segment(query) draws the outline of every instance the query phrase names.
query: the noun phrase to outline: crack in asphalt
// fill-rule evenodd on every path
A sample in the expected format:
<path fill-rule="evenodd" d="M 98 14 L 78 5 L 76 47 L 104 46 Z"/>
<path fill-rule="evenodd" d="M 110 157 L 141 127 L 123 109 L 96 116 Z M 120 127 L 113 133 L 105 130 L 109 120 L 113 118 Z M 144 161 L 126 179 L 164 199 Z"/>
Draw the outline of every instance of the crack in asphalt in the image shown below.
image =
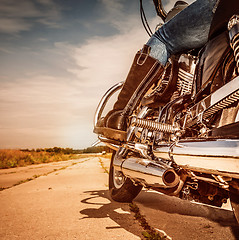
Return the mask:
<path fill-rule="evenodd" d="M 164 231 L 157 229 L 149 225 L 148 221 L 147 221 L 145 216 L 140 213 L 140 210 L 138 206 L 135 202 L 131 202 L 133 203 L 129 203 L 129 207 L 131 212 L 135 214 L 134 215 L 135 221 L 136 219 L 138 223 L 143 229 L 142 235 L 144 239 L 153 240 L 172 240 L 172 238 L 167 235 Z M 102 169 L 105 171 L 103 172 L 109 174 L 109 170 L 108 169 L 104 164 L 104 163 L 100 157 L 98 157 L 98 159 Z"/>

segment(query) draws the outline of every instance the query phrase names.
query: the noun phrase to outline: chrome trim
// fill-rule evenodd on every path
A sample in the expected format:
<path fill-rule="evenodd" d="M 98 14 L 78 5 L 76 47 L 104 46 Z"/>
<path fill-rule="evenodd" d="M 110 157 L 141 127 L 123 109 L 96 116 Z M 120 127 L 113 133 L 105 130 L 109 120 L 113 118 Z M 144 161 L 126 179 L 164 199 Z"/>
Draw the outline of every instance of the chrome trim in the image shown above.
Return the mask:
<path fill-rule="evenodd" d="M 239 109 L 238 111 L 235 119 L 235 123 L 238 122 L 239 122 Z"/>
<path fill-rule="evenodd" d="M 115 151 L 118 151 L 119 147 L 119 146 L 109 143 L 104 142 L 105 145 Z"/>
<path fill-rule="evenodd" d="M 189 127 L 197 123 L 197 121 L 201 119 L 201 118 L 206 119 L 220 110 L 234 103 L 239 101 L 239 77 L 236 77 L 231 81 L 226 84 L 217 90 L 213 93 L 196 104 L 188 110 L 188 119 L 185 127 Z"/>
<path fill-rule="evenodd" d="M 116 170 L 119 171 L 123 172 L 124 175 L 134 180 L 134 181 L 138 181 L 145 185 L 146 186 L 150 186 L 168 188 L 174 187 L 179 184 L 180 180 L 179 176 L 176 173 L 173 168 L 163 163 L 162 164 L 159 162 L 157 163 L 151 160 L 147 159 L 131 157 L 124 159 L 118 154 L 117 154 L 114 159 L 113 163 Z M 171 174 L 172 180 L 168 181 L 166 177 Z"/>
<path fill-rule="evenodd" d="M 218 175 L 239 178 L 239 140 L 235 139 L 222 139 L 220 140 L 214 140 L 208 141 L 203 140 L 195 141 L 181 141 L 172 148 L 171 149 L 169 145 L 160 147 L 154 150 L 154 154 L 158 157 L 164 158 L 173 159 L 177 165 L 185 169 L 189 169 L 194 171 L 207 173 L 210 174 L 216 174 Z"/>
<path fill-rule="evenodd" d="M 90 145 L 93 147 L 97 146 L 101 141 L 99 139 L 97 140 L 93 143 Z"/>
<path fill-rule="evenodd" d="M 97 107 L 94 118 L 94 126 L 96 126 L 97 122 L 101 117 L 103 111 L 108 101 L 113 94 L 120 89 L 121 89 L 124 83 L 123 81 L 121 82 L 120 82 L 111 87 L 103 96 Z"/>
<path fill-rule="evenodd" d="M 127 141 L 130 141 L 131 137 L 135 135 L 138 130 L 138 128 L 134 126 L 132 126 L 130 125 L 127 132 Z M 137 118 L 142 118 L 146 116 L 150 110 L 147 106 L 144 106 L 141 110 L 137 116 Z"/>
<path fill-rule="evenodd" d="M 229 21 L 228 26 L 230 42 L 231 48 L 233 49 L 235 61 L 236 61 L 237 71 L 239 71 L 239 15 L 234 15 Z"/>
<path fill-rule="evenodd" d="M 184 70 L 180 68 L 179 69 L 178 74 L 178 78 L 177 87 L 180 92 L 181 90 L 181 94 L 185 94 L 189 93 L 190 94 L 192 90 L 193 83 L 193 79 L 194 75 L 190 73 L 188 73 Z"/>
<path fill-rule="evenodd" d="M 174 150 L 173 151 L 174 154 L 187 154 L 198 156 L 213 156 L 234 157 L 238 157 L 239 159 L 239 140 L 229 139 L 225 139 L 223 140 L 202 141 L 186 142 L 179 142 L 179 144 L 175 146 Z"/>
<path fill-rule="evenodd" d="M 164 10 L 162 3 L 162 1 L 160 0 L 154 0 L 155 5 L 158 17 L 159 16 L 164 22 L 166 18 L 168 13 Z"/>
<path fill-rule="evenodd" d="M 191 81 L 194 75 L 193 74 L 186 71 L 181 68 L 179 68 L 179 73 L 177 74 L 181 77 Z"/>
<path fill-rule="evenodd" d="M 102 142 L 108 146 L 110 148 L 116 151 L 120 148 L 120 144 L 117 144 L 117 141 L 106 138 L 102 136 L 98 136 L 100 142 Z"/>
<path fill-rule="evenodd" d="M 228 30 L 230 31 L 235 25 L 239 24 L 239 16 L 237 15 L 233 15 L 230 19 L 228 23 Z"/>
<path fill-rule="evenodd" d="M 212 106 L 219 102 L 226 97 L 230 95 L 235 91 L 238 91 L 239 81 L 239 77 L 236 77 L 236 78 L 229 82 L 225 85 L 220 88 L 211 95 L 211 106 Z"/>

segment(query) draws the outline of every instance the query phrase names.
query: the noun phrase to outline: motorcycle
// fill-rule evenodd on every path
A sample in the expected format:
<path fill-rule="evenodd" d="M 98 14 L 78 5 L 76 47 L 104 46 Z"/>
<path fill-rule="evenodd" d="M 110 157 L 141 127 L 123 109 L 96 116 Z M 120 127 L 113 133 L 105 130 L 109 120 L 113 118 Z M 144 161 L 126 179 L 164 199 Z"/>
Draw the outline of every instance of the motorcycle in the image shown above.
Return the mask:
<path fill-rule="evenodd" d="M 228 23 L 228 29 L 217 28 L 212 34 L 205 46 L 200 49 L 195 49 L 175 55 L 170 58 L 162 77 L 146 93 L 128 120 L 127 136 L 126 141 L 121 142 L 98 135 L 99 140 L 109 146 L 113 151 L 109 174 L 109 189 L 112 199 L 119 202 L 130 202 L 138 195 L 142 188 L 152 189 L 167 195 L 220 207 L 230 199 L 231 204 L 236 218 L 239 223 L 239 75 L 239 15 L 232 15 Z M 113 95 L 122 88 L 123 81 L 110 88 L 102 98 L 96 110 L 94 122 L 95 126 L 102 117 L 105 107 Z M 167 15 L 162 5 L 161 0 L 157 0 L 156 11 L 164 21 Z M 223 11 L 223 5 L 219 8 L 218 12 Z M 215 20 L 220 15 L 215 12 Z"/>

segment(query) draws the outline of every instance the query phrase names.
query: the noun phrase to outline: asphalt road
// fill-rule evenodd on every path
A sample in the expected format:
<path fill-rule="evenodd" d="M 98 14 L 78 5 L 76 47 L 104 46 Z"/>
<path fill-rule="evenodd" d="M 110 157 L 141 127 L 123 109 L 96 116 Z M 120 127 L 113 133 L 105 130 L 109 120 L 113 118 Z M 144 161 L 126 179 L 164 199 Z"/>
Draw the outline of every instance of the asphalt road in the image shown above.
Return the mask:
<path fill-rule="evenodd" d="M 31 166 L 23 168 L 0 170 L 0 187 L 5 188 L 0 194 L 0 239 L 78 239 L 82 240 L 128 239 L 141 239 L 143 230 L 138 221 L 134 218 L 134 214 L 130 212 L 129 205 L 111 201 L 107 191 L 108 175 L 105 170 L 109 165 L 109 160 L 98 156 L 63 162 Z M 139 208 L 141 213 L 151 226 L 164 231 L 173 239 L 179 240 L 184 239 L 239 239 L 239 229 L 231 210 L 210 207 L 189 202 L 159 194 L 155 192 L 143 190 L 134 201 Z"/>

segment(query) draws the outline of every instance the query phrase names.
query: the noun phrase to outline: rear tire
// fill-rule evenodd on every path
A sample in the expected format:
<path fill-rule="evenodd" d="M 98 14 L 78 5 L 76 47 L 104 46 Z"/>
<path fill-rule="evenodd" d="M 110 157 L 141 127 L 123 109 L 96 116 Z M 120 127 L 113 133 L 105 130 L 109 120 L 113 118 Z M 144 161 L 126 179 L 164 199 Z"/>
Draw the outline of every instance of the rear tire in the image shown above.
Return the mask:
<path fill-rule="evenodd" d="M 113 161 L 115 156 L 115 151 L 112 155 L 110 167 L 109 176 L 109 189 L 111 198 L 115 201 L 120 202 L 132 202 L 133 199 L 138 195 L 142 188 L 142 186 L 140 185 L 136 185 L 128 178 L 124 176 L 122 172 L 115 170 L 115 169 L 113 165 Z"/>

